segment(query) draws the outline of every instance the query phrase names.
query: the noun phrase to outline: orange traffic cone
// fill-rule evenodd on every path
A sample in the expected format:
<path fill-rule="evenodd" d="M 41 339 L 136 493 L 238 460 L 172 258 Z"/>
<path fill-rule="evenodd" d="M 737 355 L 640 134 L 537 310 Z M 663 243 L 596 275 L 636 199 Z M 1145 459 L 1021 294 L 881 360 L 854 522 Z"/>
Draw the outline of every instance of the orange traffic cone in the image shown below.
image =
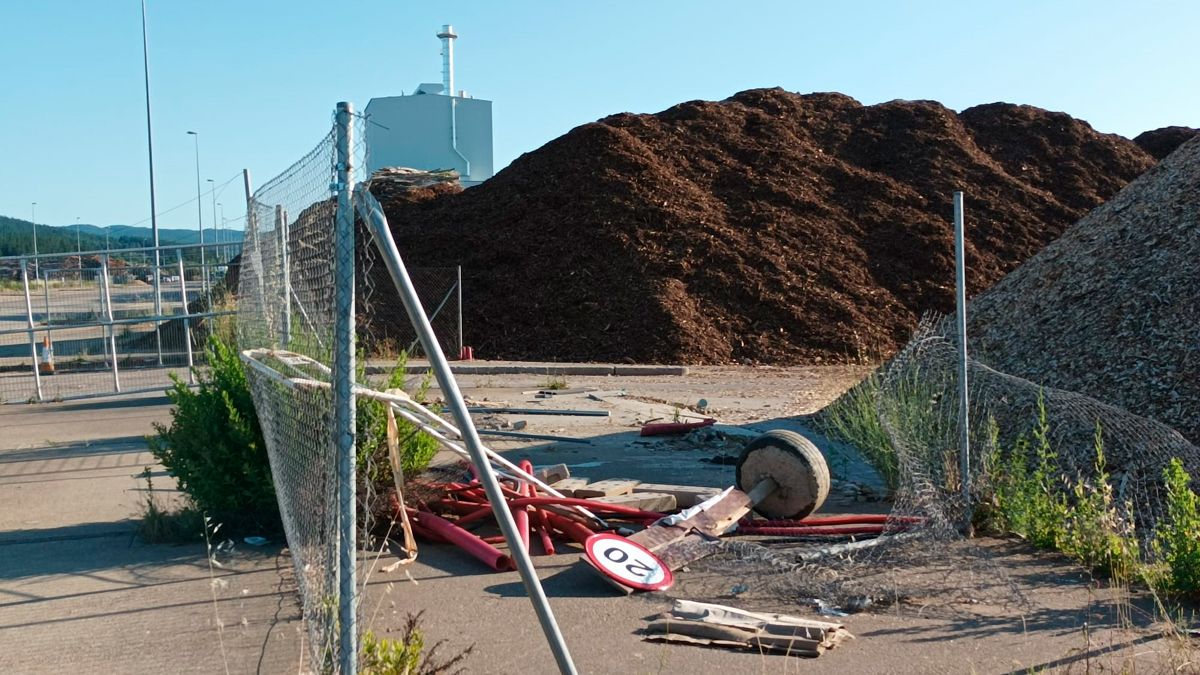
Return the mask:
<path fill-rule="evenodd" d="M 38 364 L 39 371 L 43 374 L 53 374 L 55 371 L 53 352 L 53 347 L 48 335 L 44 337 L 40 361 Z"/>

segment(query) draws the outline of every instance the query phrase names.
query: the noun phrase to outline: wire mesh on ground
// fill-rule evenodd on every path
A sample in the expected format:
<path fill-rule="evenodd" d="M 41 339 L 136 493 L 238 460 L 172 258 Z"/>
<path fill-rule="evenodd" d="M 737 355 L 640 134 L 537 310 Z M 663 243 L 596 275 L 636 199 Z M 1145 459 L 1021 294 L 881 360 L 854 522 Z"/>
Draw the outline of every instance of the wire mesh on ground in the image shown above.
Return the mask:
<path fill-rule="evenodd" d="M 0 258 L 0 399 L 6 401 L 55 400 L 158 389 L 169 385 L 171 374 L 188 379 L 189 351 L 192 364 L 203 365 L 203 346 L 208 334 L 230 315 L 224 281 L 228 262 L 241 245 L 215 245 L 159 247 L 159 303 L 155 296 L 154 248 L 148 248 Z M 199 256 L 202 247 L 206 253 L 203 264 Z"/>
<path fill-rule="evenodd" d="M 1029 464 L 1037 461 L 1033 444 L 1020 442 L 1033 434 L 1043 405 L 1053 469 L 1062 479 L 1053 484 L 1069 502 L 1077 482 L 1097 480 L 1097 427 L 1101 432 L 1105 463 L 1118 516 L 1133 526 L 1144 556 L 1154 554 L 1150 541 L 1167 511 L 1163 472 L 1172 458 L 1178 457 L 1192 476 L 1200 475 L 1200 450 L 1171 428 L 1080 394 L 1048 388 L 995 370 L 975 360 L 969 362 L 970 481 L 973 504 L 964 503 L 959 466 L 957 350 L 951 322 L 923 321 L 911 342 L 876 375 L 873 411 L 896 459 L 896 477 L 888 526 L 883 536 L 847 545 L 790 542 L 784 545 L 766 545 L 735 538 L 713 543 L 715 555 L 692 566 L 702 576 L 724 580 L 741 597 L 766 602 L 808 602 L 852 611 L 902 602 L 922 605 L 989 602 L 1001 605 L 1023 604 L 1021 590 L 995 556 L 995 549 L 965 536 L 977 502 L 991 499 L 991 467 L 1018 451 Z M 729 595 L 730 588 L 714 587 L 713 593 Z"/>

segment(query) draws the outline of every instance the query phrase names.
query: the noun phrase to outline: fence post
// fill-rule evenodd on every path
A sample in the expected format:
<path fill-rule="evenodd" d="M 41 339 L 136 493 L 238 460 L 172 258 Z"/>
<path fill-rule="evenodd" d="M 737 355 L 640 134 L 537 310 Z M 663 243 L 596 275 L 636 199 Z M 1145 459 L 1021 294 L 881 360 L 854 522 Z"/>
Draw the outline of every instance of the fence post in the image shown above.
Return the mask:
<path fill-rule="evenodd" d="M 23 257 L 20 262 L 29 337 L 33 370 L 37 400 L 41 403 L 44 399 L 39 368 L 34 319 L 33 318 L 27 260 Z"/>
<path fill-rule="evenodd" d="M 357 632 L 355 608 L 357 551 L 355 469 L 355 421 L 356 409 L 352 391 L 355 376 L 354 221 L 352 191 L 353 105 L 347 102 L 338 102 L 336 116 L 336 145 L 337 199 L 335 233 L 335 339 L 332 368 L 334 401 L 334 448 L 337 460 L 339 515 L 339 557 L 338 564 L 339 586 L 339 670 L 342 675 L 355 675 L 357 668 Z"/>
<path fill-rule="evenodd" d="M 526 549 L 522 544 L 513 518 L 457 383 L 409 276 L 382 211 L 367 192 L 363 198 L 369 205 L 368 213 L 364 216 L 425 352 L 447 405 L 459 428 L 461 439 L 471 456 L 477 475 L 487 495 L 497 522 L 509 546 L 510 552 L 532 603 L 545 636 L 561 673 L 574 675 L 577 671 L 565 641 Z"/>
<path fill-rule="evenodd" d="M 183 311 L 183 338 L 186 350 L 189 384 L 196 384 L 190 328 L 186 281 L 182 250 L 177 248 L 177 264 L 180 281 L 181 303 Z"/>
<path fill-rule="evenodd" d="M 458 350 L 461 356 L 465 345 L 463 335 L 463 313 L 462 290 L 462 268 L 460 264 L 456 269 L 457 271 L 456 281 L 457 299 L 457 310 Z"/>
<path fill-rule="evenodd" d="M 282 320 L 280 344 L 285 350 L 289 348 L 292 325 L 291 303 L 292 291 L 291 285 L 289 244 L 288 213 L 281 205 L 276 205 L 276 218 L 282 268 Z"/>
<path fill-rule="evenodd" d="M 954 231 L 956 282 L 956 322 L 958 337 L 959 438 L 960 450 L 960 478 L 966 518 L 966 523 L 970 522 L 971 495 L 970 476 L 969 398 L 968 383 L 967 330 L 966 320 L 964 203 L 963 192 L 957 191 L 953 193 L 954 215 Z"/>
<path fill-rule="evenodd" d="M 105 253 L 101 258 L 102 310 L 107 321 L 109 351 L 111 355 L 114 390 L 119 394 L 121 390 L 119 375 L 118 359 L 115 338 L 114 314 L 112 308 L 110 285 L 110 277 L 109 256 Z"/>

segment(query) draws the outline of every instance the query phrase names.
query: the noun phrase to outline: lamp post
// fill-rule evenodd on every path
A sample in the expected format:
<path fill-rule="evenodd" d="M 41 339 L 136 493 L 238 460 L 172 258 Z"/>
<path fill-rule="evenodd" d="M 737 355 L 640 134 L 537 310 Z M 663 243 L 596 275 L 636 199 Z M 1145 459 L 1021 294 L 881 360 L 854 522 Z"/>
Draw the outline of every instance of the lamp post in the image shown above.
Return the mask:
<path fill-rule="evenodd" d="M 31 214 L 33 250 L 34 258 L 33 262 L 34 270 L 34 278 L 38 279 L 38 261 L 37 257 L 38 253 L 36 215 L 36 210 L 37 202 L 32 202 L 31 207 Z"/>
<path fill-rule="evenodd" d="M 192 131 L 187 131 L 187 135 L 192 135 L 194 139 L 197 195 L 197 207 L 200 250 L 201 280 L 202 286 L 206 286 L 204 281 L 207 277 L 205 266 L 204 235 L 202 223 L 202 199 L 198 143 L 198 132 Z"/>
<path fill-rule="evenodd" d="M 147 144 L 149 171 L 150 205 L 150 218 L 153 242 L 154 264 L 152 279 L 154 291 L 154 316 L 161 316 L 162 308 L 160 269 L 161 265 L 156 207 L 152 125 L 149 70 L 148 59 L 148 41 L 146 0 L 142 0 L 141 5 L 144 75 L 146 110 Z M 158 366 L 163 366 L 161 329 L 160 324 L 155 322 L 155 333 Z"/>

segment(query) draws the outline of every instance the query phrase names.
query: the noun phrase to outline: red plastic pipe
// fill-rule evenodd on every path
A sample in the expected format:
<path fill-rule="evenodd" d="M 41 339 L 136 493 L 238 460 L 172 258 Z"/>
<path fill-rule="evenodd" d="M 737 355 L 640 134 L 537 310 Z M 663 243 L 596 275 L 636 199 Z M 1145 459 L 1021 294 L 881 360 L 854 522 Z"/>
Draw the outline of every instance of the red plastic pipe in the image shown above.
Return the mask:
<path fill-rule="evenodd" d="M 511 558 L 477 536 L 470 532 L 434 514 L 414 511 L 410 509 L 410 518 L 414 518 L 424 528 L 452 543 L 497 571 L 512 569 L 512 562 Z"/>
<path fill-rule="evenodd" d="M 551 529 L 547 515 L 547 513 L 543 510 L 538 509 L 533 512 L 537 523 L 537 530 L 540 536 L 542 546 L 546 555 L 550 556 L 555 555 L 556 551 L 552 540 Z"/>
<path fill-rule="evenodd" d="M 526 497 L 509 500 L 510 509 L 527 506 L 582 506 L 590 510 L 616 514 L 639 519 L 656 520 L 662 518 L 664 514 L 613 504 L 584 499 L 567 497 Z"/>
<path fill-rule="evenodd" d="M 717 420 L 709 418 L 705 420 L 696 422 L 679 422 L 647 424 L 643 425 L 640 431 L 640 436 L 648 436 L 681 433 L 714 425 Z"/>
<path fill-rule="evenodd" d="M 884 527 L 880 525 L 864 525 L 851 527 L 740 527 L 733 533 L 748 535 L 781 536 L 828 536 L 865 535 L 871 534 L 876 535 L 884 534 Z"/>
<path fill-rule="evenodd" d="M 579 544 L 583 544 L 590 537 L 595 533 L 585 525 L 554 513 L 546 512 L 546 516 L 551 526 Z"/>

